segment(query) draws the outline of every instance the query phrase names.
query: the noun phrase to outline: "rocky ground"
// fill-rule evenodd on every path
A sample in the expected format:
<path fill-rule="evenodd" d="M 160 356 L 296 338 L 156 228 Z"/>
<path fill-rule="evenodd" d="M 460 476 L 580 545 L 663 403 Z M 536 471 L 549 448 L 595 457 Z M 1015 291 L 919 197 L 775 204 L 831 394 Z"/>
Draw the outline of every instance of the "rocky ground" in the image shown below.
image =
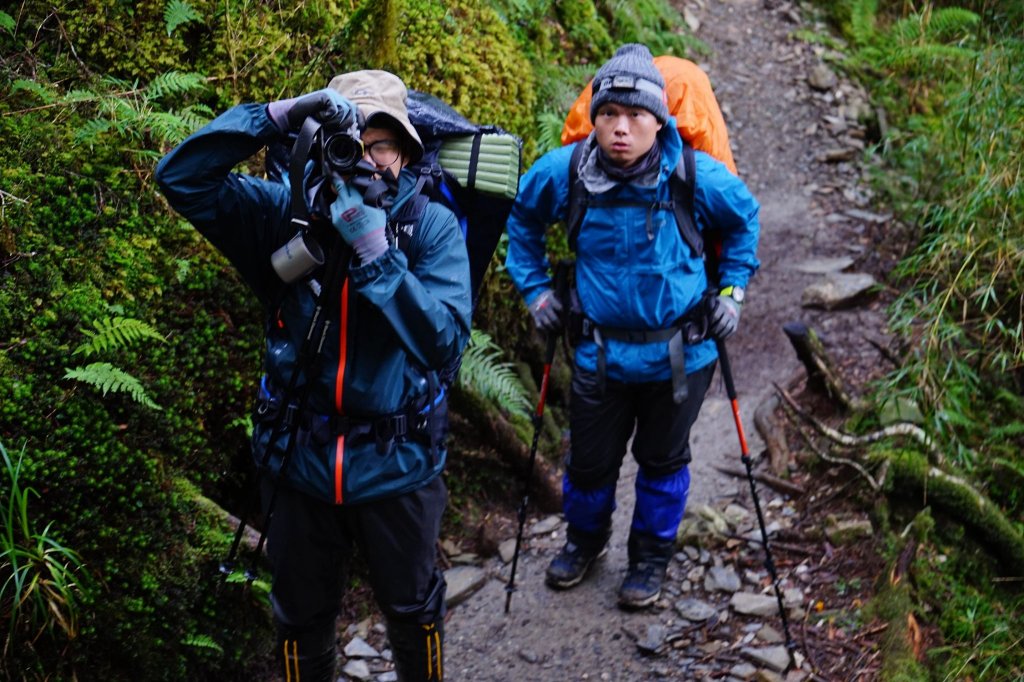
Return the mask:
<path fill-rule="evenodd" d="M 885 289 L 873 285 L 890 261 L 878 242 L 890 219 L 875 208 L 864 181 L 863 150 L 877 132 L 865 94 L 831 70 L 826 50 L 795 38 L 798 29 L 817 29 L 799 6 L 778 0 L 691 0 L 680 5 L 690 26 L 712 52 L 695 58 L 708 71 L 727 119 L 739 170 L 762 205 L 761 271 L 749 289 L 739 334 L 729 342 L 743 425 L 753 458 L 757 492 L 779 581 L 772 584 L 750 487 L 741 461 L 736 427 L 722 383 L 716 380 L 692 435 L 692 487 L 687 516 L 662 598 L 651 610 L 630 614 L 615 607 L 616 592 L 623 576 L 635 467 L 623 469 L 610 551 L 578 588 L 556 593 L 543 586 L 544 568 L 564 542 L 564 524 L 558 516 L 529 519 L 509 614 L 505 610 L 512 537 L 496 557 L 480 558 L 447 541 L 451 606 L 447 627 L 446 678 L 451 681 L 678 680 L 874 680 L 878 669 L 877 642 L 883 627 L 860 619 L 859 610 L 882 571 L 865 511 L 850 494 L 860 489 L 849 467 L 821 465 L 793 426 L 780 426 L 779 389 L 822 418 L 832 417 L 836 406 L 807 387 L 803 368 L 782 328 L 795 321 L 820 332 L 840 374 L 859 386 L 883 364 Z M 393 680 L 380 627 L 372 618 L 346 631 L 344 679 Z M 778 469 L 769 467 L 769 439 Z"/>

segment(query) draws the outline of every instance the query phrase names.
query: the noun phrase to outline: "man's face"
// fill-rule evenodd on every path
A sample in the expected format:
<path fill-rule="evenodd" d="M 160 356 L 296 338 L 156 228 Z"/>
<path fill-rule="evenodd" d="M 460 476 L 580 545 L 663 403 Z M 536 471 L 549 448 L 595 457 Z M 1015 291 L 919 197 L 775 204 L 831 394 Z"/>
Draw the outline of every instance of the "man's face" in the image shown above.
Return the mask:
<path fill-rule="evenodd" d="M 594 123 L 597 143 L 614 163 L 625 168 L 633 165 L 651 149 L 662 125 L 652 113 L 644 108 L 627 106 L 609 102 L 604 104 L 598 109 Z"/>
<path fill-rule="evenodd" d="M 389 168 L 396 178 L 407 161 L 401 151 L 401 143 L 397 134 L 385 128 L 366 127 L 361 136 L 365 151 L 364 159 L 377 167 L 378 171 L 382 173 Z"/>

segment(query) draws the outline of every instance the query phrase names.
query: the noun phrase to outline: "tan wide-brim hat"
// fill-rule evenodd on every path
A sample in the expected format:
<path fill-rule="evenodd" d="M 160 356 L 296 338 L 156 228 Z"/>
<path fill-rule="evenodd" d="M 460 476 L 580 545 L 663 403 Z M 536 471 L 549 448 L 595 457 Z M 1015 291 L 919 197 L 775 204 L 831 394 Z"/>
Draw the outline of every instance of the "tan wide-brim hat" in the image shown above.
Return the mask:
<path fill-rule="evenodd" d="M 408 136 L 408 146 L 411 152 L 409 163 L 416 163 L 423 155 L 423 144 L 415 128 L 409 119 L 406 102 L 407 98 L 407 88 L 400 78 L 389 72 L 381 70 L 363 70 L 339 75 L 332 79 L 329 86 L 357 106 L 367 125 L 373 126 L 372 119 L 385 114 L 396 122 L 404 129 Z"/>

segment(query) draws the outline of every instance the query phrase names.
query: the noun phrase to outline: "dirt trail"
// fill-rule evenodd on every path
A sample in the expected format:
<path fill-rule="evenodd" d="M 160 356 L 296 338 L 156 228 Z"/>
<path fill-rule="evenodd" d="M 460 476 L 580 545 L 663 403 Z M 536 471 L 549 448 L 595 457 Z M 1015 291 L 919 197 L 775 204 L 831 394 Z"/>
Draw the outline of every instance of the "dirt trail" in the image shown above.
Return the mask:
<path fill-rule="evenodd" d="M 860 330 L 879 328 L 877 314 L 869 310 L 829 314 L 801 309 L 801 293 L 820 276 L 801 265 L 815 258 L 862 257 L 867 246 L 858 237 L 864 227 L 841 219 L 840 211 L 864 206 L 856 186 L 857 170 L 847 164 L 818 161 L 836 146 L 836 129 L 829 129 L 825 120 L 840 103 L 808 86 L 807 76 L 820 59 L 812 47 L 788 38 L 799 27 L 797 15 L 788 3 L 770 0 L 711 0 L 686 3 L 688 14 L 700 22 L 697 34 L 713 51 L 697 61 L 708 71 L 726 115 L 740 173 L 761 203 L 761 270 L 749 288 L 739 333 L 729 344 L 750 451 L 756 455 L 764 449 L 754 427 L 754 409 L 773 392 L 773 382 L 784 384 L 802 370 L 780 326 L 791 320 L 805 320 L 835 340 L 860 335 Z M 626 467 L 621 477 L 610 552 L 579 587 L 559 594 L 543 586 L 544 569 L 564 540 L 564 528 L 529 538 L 521 555 L 511 613 L 504 614 L 506 567 L 496 558 L 486 565 L 493 577 L 469 600 L 453 608 L 447 627 L 447 678 L 453 682 L 690 679 L 700 676 L 722 676 L 739 664 L 736 656 L 693 658 L 642 655 L 630 633 L 650 632 L 650 626 L 676 627 L 681 619 L 671 606 L 681 594 L 670 588 L 667 602 L 648 612 L 626 613 L 615 607 L 616 592 L 623 575 L 635 468 Z M 719 506 L 732 499 L 750 507 L 747 481 L 721 473 L 715 465 L 741 466 L 735 429 L 723 385 L 716 379 L 694 431 L 690 508 L 702 503 Z M 675 560 L 669 578 L 681 582 L 689 569 L 686 560 Z M 761 503 L 770 502 L 774 495 L 766 490 Z M 778 629 L 777 618 L 764 617 Z"/>

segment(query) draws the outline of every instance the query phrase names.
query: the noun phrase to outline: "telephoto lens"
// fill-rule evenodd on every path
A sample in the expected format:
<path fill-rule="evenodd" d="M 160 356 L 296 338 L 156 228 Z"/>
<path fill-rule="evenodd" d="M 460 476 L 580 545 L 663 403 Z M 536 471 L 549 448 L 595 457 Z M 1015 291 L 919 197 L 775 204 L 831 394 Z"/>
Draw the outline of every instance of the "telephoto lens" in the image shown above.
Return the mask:
<path fill-rule="evenodd" d="M 341 174 L 351 174 L 363 157 L 364 152 L 361 140 L 346 133 L 335 133 L 326 137 L 323 144 L 324 152 L 324 157 L 329 167 L 335 172 Z"/>

